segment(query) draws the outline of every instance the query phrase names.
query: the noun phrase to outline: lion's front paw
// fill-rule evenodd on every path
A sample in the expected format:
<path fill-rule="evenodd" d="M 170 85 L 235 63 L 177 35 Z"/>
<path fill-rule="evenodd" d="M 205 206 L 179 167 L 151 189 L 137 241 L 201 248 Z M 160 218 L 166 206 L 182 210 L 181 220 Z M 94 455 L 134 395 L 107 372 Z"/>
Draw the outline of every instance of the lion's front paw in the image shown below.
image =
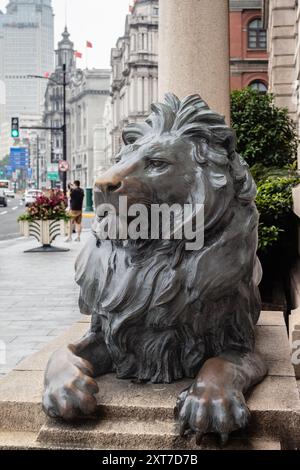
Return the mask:
<path fill-rule="evenodd" d="M 98 391 L 98 386 L 92 377 L 92 369 L 88 362 L 68 352 L 64 354 L 60 352 L 50 360 L 46 374 L 45 383 L 45 390 L 43 396 L 43 410 L 51 417 L 56 418 L 60 417 L 66 420 L 73 420 L 77 418 L 94 414 L 96 410 L 97 406 L 95 395 Z"/>
<path fill-rule="evenodd" d="M 196 433 L 196 441 L 199 446 L 205 433 L 216 433 L 220 435 L 222 445 L 226 445 L 230 433 L 246 426 L 250 416 L 249 410 L 245 402 L 242 392 L 231 388 L 223 388 L 196 382 L 188 389 L 182 392 L 178 398 L 176 408 L 176 414 L 179 421 L 181 437 L 185 434 L 185 431 L 189 429 Z"/>

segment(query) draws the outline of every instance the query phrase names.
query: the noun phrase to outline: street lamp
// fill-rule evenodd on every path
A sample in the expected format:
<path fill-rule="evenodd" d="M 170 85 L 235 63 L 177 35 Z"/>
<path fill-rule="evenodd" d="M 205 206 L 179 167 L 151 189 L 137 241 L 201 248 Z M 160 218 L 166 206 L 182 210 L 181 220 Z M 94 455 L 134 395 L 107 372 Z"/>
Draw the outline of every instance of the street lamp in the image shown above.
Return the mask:
<path fill-rule="evenodd" d="M 67 136 L 66 113 L 66 88 L 68 84 L 66 80 L 66 64 L 63 64 L 63 81 L 62 83 L 52 78 L 42 76 L 38 75 L 28 75 L 28 78 L 36 78 L 41 79 L 48 80 L 54 83 L 59 86 L 63 86 L 63 125 L 61 129 L 63 133 L 63 160 L 67 162 Z M 63 191 L 66 196 L 67 190 L 67 173 L 63 171 Z"/>

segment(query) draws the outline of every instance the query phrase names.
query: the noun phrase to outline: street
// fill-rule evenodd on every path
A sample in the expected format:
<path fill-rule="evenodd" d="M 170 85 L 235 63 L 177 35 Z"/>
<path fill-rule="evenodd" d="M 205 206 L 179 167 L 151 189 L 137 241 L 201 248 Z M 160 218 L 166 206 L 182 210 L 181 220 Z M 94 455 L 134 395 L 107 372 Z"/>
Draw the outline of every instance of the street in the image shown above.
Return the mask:
<path fill-rule="evenodd" d="M 12 239 L 20 237 L 19 228 L 17 220 L 20 215 L 24 212 L 25 208 L 22 200 L 18 196 L 14 199 L 8 198 L 8 206 L 4 207 L 0 206 L 0 241 Z"/>

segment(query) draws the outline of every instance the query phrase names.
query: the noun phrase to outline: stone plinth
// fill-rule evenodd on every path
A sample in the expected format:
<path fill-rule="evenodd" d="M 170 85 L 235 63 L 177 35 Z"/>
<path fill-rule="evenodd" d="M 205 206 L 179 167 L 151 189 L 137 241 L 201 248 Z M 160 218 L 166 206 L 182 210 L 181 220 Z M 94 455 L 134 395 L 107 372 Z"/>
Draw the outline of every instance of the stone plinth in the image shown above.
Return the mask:
<path fill-rule="evenodd" d="M 230 91 L 229 30 L 229 19 L 228 2 L 223 0 L 161 0 L 160 5 L 159 34 L 159 96 L 161 100 L 166 92 L 175 93 L 180 99 L 188 95 L 198 93 L 209 105 L 214 110 L 226 116 L 226 122 L 230 124 L 230 103 L 229 99 Z"/>
<path fill-rule="evenodd" d="M 178 430 L 173 418 L 176 399 L 180 391 L 189 384 L 188 380 L 169 385 L 146 384 L 138 385 L 126 380 L 118 380 L 112 373 L 98 379 L 100 391 L 97 398 L 99 406 L 97 419 L 71 425 L 44 417 L 41 407 L 44 369 L 51 353 L 60 346 L 77 339 L 89 328 L 86 322 L 76 324 L 64 335 L 24 362 L 0 381 L 0 448 L 11 449 L 107 449 L 149 449 L 158 450 L 175 449 L 180 450 L 199 449 L 195 443 L 194 437 L 183 439 L 179 437 Z M 227 449 L 262 450 L 300 447 L 300 402 L 293 368 L 290 359 L 290 350 L 282 314 L 277 312 L 263 312 L 257 327 L 257 349 L 264 357 L 269 366 L 269 376 L 248 395 L 248 404 L 252 413 L 252 419 L 248 428 L 242 432 L 235 433 L 231 439 Z M 204 439 L 201 449 L 219 449 L 219 444 L 215 437 L 208 437 Z"/>

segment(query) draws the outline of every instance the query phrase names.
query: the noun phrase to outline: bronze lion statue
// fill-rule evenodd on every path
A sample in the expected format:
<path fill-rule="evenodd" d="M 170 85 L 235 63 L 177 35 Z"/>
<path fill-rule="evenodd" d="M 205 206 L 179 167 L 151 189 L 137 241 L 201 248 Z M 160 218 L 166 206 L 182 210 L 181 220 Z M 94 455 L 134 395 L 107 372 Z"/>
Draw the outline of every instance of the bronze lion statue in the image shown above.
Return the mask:
<path fill-rule="evenodd" d="M 189 429 L 195 432 L 198 444 L 205 433 L 219 433 L 224 443 L 231 432 L 246 426 L 250 415 L 243 395 L 247 390 L 262 380 L 268 370 L 254 351 L 254 328 L 260 314 L 260 297 L 258 287 L 261 277 L 261 266 L 256 256 L 257 244 L 258 213 L 255 205 L 256 187 L 247 165 L 236 152 L 234 132 L 226 125 L 223 117 L 211 110 L 198 94 L 190 96 L 181 101 L 174 95 L 168 93 L 163 104 L 152 105 L 152 113 L 144 123 L 130 124 L 123 132 L 124 146 L 115 160 L 115 164 L 95 183 L 95 206 L 108 203 L 117 208 L 119 196 L 127 196 L 128 204 L 141 203 L 148 207 L 154 204 L 204 204 L 204 244 L 198 251 L 185 250 L 185 240 L 165 239 L 145 240 L 99 239 L 97 229 L 107 215 L 99 214 L 90 239 L 76 262 L 76 279 L 81 289 L 79 303 L 81 312 L 92 316 L 90 331 L 78 342 L 58 351 L 51 357 L 46 370 L 43 408 L 49 416 L 70 420 L 95 413 L 97 405 L 95 396 L 99 388 L 94 378 L 114 371 L 119 379 L 133 379 L 140 382 L 167 383 L 187 377 L 195 379 L 192 385 L 177 398 L 176 411 L 182 436 Z"/>

